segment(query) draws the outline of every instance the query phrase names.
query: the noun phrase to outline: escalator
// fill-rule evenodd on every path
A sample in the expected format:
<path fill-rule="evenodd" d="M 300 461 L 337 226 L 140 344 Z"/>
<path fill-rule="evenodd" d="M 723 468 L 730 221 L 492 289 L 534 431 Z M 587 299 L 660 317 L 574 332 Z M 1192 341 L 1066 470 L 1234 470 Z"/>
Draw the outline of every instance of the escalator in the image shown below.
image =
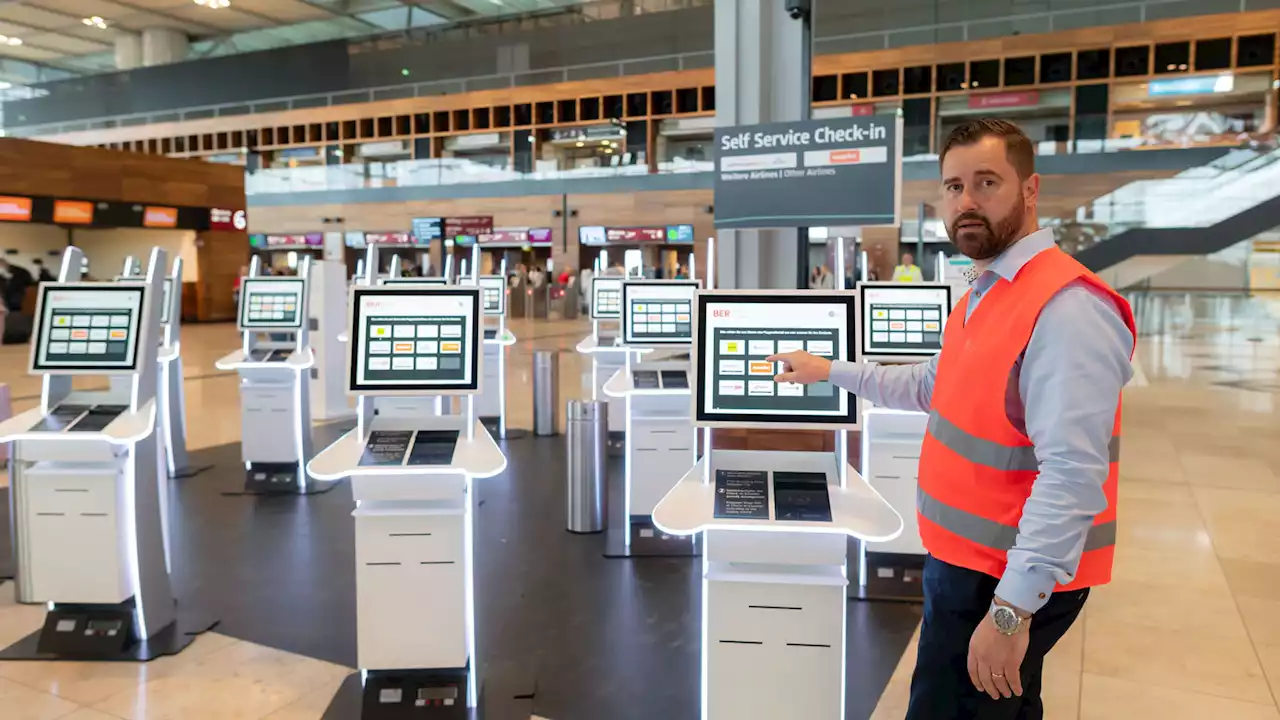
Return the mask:
<path fill-rule="evenodd" d="M 1280 226 L 1280 150 L 1242 149 L 1230 152 L 1207 165 L 1187 170 L 1171 178 L 1134 182 L 1105 195 L 1077 211 L 1075 218 L 1054 223 L 1060 246 L 1117 288 L 1132 287 L 1191 258 L 1215 254 Z"/>

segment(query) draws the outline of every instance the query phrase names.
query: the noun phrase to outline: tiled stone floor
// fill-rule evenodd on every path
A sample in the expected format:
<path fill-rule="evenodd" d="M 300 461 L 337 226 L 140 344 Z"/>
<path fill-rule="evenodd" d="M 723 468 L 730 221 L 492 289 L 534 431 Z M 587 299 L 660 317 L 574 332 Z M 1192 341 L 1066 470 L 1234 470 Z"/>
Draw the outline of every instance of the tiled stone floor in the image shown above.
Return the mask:
<path fill-rule="evenodd" d="M 1082 619 L 1050 657 L 1044 685 L 1050 719 L 1280 720 L 1275 697 L 1280 684 L 1280 462 L 1280 350 L 1274 301 L 1252 302 L 1169 296 L 1143 309 L 1143 334 L 1138 353 L 1141 376 L 1125 393 L 1119 542 L 1113 584 L 1094 592 Z M 203 635 L 185 653 L 144 665 L 71 663 L 0 663 L 0 716 L 7 720 L 162 720 L 233 719 L 314 720 L 349 669 L 213 633 Z M 239 441 L 235 376 L 215 371 L 213 362 L 238 343 L 233 326 L 184 327 L 183 349 L 188 381 L 189 445 L 194 449 Z M 514 323 L 520 341 L 509 353 L 511 426 L 527 428 L 531 411 L 530 368 L 533 349 L 562 349 L 562 399 L 580 394 L 584 367 L 572 349 L 588 328 L 585 322 Z M 39 380 L 25 376 L 26 347 L 0 347 L 0 381 L 10 383 L 16 411 L 34 405 Z M 34 631 L 43 617 L 43 608 L 15 605 L 7 589 L 0 589 L 0 647 Z M 902 718 L 913 654 L 907 650 L 873 717 L 882 720 Z"/>

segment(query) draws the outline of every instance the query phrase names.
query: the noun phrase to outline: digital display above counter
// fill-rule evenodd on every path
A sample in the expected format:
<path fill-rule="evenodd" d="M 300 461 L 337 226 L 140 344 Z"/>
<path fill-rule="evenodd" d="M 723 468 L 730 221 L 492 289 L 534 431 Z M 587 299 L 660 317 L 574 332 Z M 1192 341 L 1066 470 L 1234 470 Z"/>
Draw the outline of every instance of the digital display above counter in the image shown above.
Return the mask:
<path fill-rule="evenodd" d="M 694 240 L 694 227 L 690 224 L 643 227 L 623 227 L 579 226 L 579 241 L 581 245 L 597 246 L 602 245 L 638 245 L 667 243 L 672 244 L 692 244 Z"/>
<path fill-rule="evenodd" d="M 696 419 L 700 424 L 749 425 L 797 424 L 850 426 L 857 423 L 857 404 L 849 394 L 824 381 L 807 385 L 775 382 L 776 375 L 785 370 L 781 363 L 768 361 L 769 357 L 799 350 L 833 360 L 852 360 L 855 356 L 856 299 L 851 295 L 820 292 L 722 292 L 703 293 L 698 296 L 698 334 L 696 344 Z"/>

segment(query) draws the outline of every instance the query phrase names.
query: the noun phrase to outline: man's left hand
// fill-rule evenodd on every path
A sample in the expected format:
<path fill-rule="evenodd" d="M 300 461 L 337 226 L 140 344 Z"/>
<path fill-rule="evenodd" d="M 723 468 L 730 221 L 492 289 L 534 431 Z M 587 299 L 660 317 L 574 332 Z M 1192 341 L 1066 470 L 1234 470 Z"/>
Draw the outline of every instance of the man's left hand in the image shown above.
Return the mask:
<path fill-rule="evenodd" d="M 1031 619 L 1026 619 L 1014 635 L 1003 635 L 988 615 L 979 624 L 971 638 L 967 662 L 970 679 L 978 690 L 986 692 L 992 699 L 1009 698 L 1014 695 L 1021 696 L 1023 692 L 1020 674 L 1020 669 L 1029 645 Z"/>

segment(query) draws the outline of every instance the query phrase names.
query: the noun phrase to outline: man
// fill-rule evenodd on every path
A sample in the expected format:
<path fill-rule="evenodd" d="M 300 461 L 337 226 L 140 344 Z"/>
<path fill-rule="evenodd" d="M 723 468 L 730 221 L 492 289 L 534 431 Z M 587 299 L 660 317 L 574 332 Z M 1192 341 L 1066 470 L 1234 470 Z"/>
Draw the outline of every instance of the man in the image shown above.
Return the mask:
<path fill-rule="evenodd" d="M 18 265 L 12 264 L 0 258 L 0 272 L 7 274 L 8 278 L 4 299 L 5 305 L 8 310 L 14 312 L 20 311 L 24 300 L 27 288 L 34 284 L 34 278 L 28 270 Z"/>
<path fill-rule="evenodd" d="M 892 278 L 893 282 L 923 282 L 923 275 L 921 270 L 918 266 L 914 264 L 914 258 L 912 254 L 908 252 L 903 254 L 901 263 L 895 267 Z"/>
<path fill-rule="evenodd" d="M 1051 229 L 1038 230 L 1036 207 L 1039 185 L 1031 142 L 1016 126 L 1002 121 L 973 119 L 951 133 L 941 153 L 943 210 L 951 242 L 975 262 L 970 291 L 948 317 L 941 354 L 923 364 L 896 366 L 834 362 L 800 352 L 774 356 L 786 366 L 777 381 L 811 383 L 825 380 L 883 406 L 931 413 L 919 467 L 917 506 L 921 536 L 928 553 L 923 578 L 925 605 L 907 720 L 1043 718 L 1040 693 L 1043 659 L 1079 615 L 1091 587 L 1109 582 L 1114 551 L 1120 392 L 1130 377 L 1135 332 L 1131 311 L 1123 299 L 1055 245 Z"/>

